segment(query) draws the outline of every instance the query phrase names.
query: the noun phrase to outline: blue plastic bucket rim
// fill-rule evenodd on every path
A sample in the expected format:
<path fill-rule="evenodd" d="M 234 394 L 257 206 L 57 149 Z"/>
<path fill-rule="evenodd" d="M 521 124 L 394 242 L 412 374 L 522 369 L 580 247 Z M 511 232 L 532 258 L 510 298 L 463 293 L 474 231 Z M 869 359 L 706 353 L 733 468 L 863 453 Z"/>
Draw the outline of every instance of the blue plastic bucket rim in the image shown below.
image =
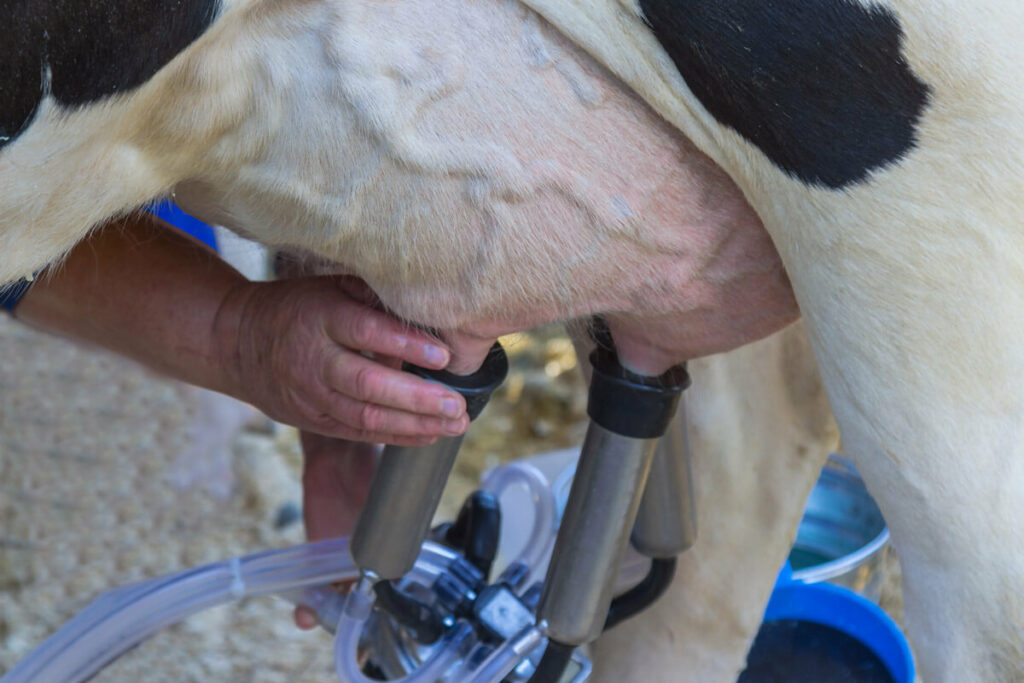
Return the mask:
<path fill-rule="evenodd" d="M 806 621 L 835 629 L 861 642 L 879 657 L 897 683 L 913 683 L 916 673 L 912 654 L 908 642 L 899 627 L 886 612 L 869 600 L 846 588 L 826 583 L 806 583 L 792 578 L 793 573 L 788 561 L 779 576 L 764 615 L 764 622 L 787 620 Z"/>

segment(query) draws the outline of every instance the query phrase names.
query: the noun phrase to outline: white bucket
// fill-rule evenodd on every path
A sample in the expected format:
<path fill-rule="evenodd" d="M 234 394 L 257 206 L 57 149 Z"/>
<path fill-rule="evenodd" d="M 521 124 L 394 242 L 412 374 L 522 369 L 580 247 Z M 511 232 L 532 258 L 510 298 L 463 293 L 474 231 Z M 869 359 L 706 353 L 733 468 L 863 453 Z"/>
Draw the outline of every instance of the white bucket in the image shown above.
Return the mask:
<path fill-rule="evenodd" d="M 790 557 L 794 579 L 810 583 L 825 581 L 847 587 L 877 603 L 882 576 L 880 570 L 883 549 L 889 541 L 889 533 L 879 508 L 868 492 L 852 463 L 844 458 L 831 455 L 809 497 Z"/>

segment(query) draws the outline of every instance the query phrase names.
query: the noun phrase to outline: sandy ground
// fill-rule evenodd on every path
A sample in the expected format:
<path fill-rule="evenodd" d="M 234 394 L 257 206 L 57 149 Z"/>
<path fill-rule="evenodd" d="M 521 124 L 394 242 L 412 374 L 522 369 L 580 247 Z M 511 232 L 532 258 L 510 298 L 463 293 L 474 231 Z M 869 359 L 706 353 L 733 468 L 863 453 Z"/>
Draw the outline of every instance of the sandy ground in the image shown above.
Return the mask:
<path fill-rule="evenodd" d="M 300 457 L 294 432 L 257 418 L 248 428 L 236 429 L 249 414 L 239 406 L 158 377 L 125 360 L 48 336 L 0 316 L 0 339 L 7 361 L 0 368 L 0 671 L 8 668 L 101 592 L 129 582 L 212 561 L 304 541 L 298 520 Z M 322 631 L 300 632 L 290 624 L 290 605 L 275 599 L 258 599 L 211 610 L 167 630 L 125 656 L 98 676 L 97 681 L 333 681 L 330 637 Z M 556 327 L 532 336 L 506 339 L 513 365 L 508 381 L 468 435 L 439 516 L 450 517 L 477 482 L 482 471 L 510 459 L 579 443 L 585 427 L 585 392 L 568 339 Z M 898 583 L 890 579 L 883 588 L 883 603 L 899 611 Z"/>

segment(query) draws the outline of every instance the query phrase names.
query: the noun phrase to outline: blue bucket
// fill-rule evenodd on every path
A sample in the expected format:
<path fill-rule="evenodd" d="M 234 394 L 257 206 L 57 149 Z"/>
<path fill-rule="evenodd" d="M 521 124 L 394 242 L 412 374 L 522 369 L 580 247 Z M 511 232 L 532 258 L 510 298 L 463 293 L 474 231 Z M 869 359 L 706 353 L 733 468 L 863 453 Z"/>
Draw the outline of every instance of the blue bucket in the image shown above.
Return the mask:
<path fill-rule="evenodd" d="M 806 583 L 792 578 L 792 570 L 787 562 L 780 574 L 766 610 L 759 639 L 766 633 L 766 625 L 783 622 L 821 626 L 848 637 L 863 646 L 869 654 L 862 657 L 863 662 L 855 662 L 854 667 L 861 666 L 864 673 L 861 681 L 891 681 L 895 683 L 914 683 L 915 669 L 910 648 L 900 628 L 882 609 L 869 600 L 846 588 L 826 583 Z M 746 674 L 756 666 L 757 640 L 748 663 L 748 671 L 739 679 L 747 683 L 782 679 L 761 677 Z M 870 669 L 875 657 L 884 667 L 889 676 L 880 675 L 878 668 Z M 781 659 L 791 654 L 773 651 L 770 656 Z M 852 657 L 856 658 L 858 653 L 853 651 Z M 807 645 L 808 650 L 816 645 Z"/>

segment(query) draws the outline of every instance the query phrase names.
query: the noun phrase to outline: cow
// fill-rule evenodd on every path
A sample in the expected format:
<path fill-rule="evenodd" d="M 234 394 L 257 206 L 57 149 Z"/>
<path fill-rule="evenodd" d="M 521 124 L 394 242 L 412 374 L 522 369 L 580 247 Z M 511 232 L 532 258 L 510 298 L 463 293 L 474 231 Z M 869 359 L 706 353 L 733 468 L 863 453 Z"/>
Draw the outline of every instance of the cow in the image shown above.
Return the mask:
<path fill-rule="evenodd" d="M 604 313 L 625 364 L 645 373 L 761 338 L 796 314 L 788 294 L 791 283 L 845 444 L 883 510 L 903 562 L 906 620 L 925 680 L 1019 680 L 1024 678 L 1024 528 L 1015 517 L 1024 496 L 1020 330 L 1024 328 L 1022 239 L 1018 225 L 1024 124 L 1020 64 L 1024 7 L 1013 0 L 926 3 L 921 0 L 735 0 L 541 0 L 432 3 L 421 0 L 179 0 L 173 3 L 53 3 L 14 8 L 13 37 L 2 48 L 4 109 L 0 123 L 0 281 L 26 277 L 58 259 L 93 227 L 158 196 L 171 195 L 201 218 L 365 279 L 389 308 L 410 321 L 448 331 L 456 370 L 472 370 L 496 335 L 551 320 Z"/>

